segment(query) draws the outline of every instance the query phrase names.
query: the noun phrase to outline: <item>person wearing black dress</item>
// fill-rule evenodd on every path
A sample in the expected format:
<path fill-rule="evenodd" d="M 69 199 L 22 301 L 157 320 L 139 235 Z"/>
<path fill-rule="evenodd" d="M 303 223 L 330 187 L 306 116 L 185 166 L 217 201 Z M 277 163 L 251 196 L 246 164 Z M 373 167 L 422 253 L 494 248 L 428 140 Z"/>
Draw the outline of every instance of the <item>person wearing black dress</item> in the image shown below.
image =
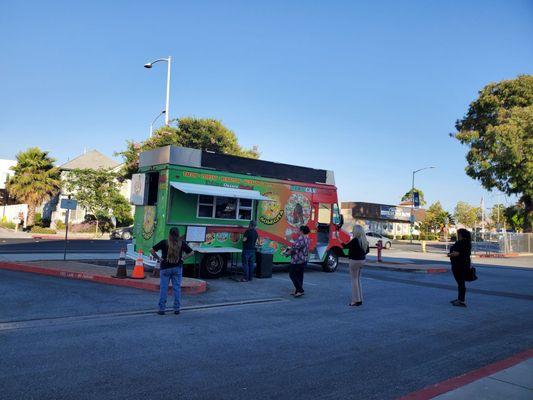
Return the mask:
<path fill-rule="evenodd" d="M 457 232 L 457 241 L 452 246 L 448 255 L 450 258 L 452 268 L 452 272 L 458 286 L 458 299 L 451 301 L 452 305 L 460 307 L 466 307 L 465 297 L 466 293 L 466 287 L 465 283 L 467 274 L 471 267 L 471 235 L 469 231 L 465 229 L 459 229 Z"/>

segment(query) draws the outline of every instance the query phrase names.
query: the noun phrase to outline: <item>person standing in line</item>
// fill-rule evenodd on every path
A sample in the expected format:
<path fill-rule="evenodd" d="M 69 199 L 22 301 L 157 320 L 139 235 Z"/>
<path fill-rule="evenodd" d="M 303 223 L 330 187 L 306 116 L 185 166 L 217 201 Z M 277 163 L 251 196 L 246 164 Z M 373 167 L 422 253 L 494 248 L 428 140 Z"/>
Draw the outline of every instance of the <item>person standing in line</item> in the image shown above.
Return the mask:
<path fill-rule="evenodd" d="M 309 250 L 310 240 L 308 236 L 310 230 L 306 225 L 299 227 L 299 235 L 291 247 L 286 250 L 291 255 L 291 263 L 289 267 L 289 276 L 293 283 L 295 288 L 295 292 L 291 294 L 295 297 L 301 297 L 304 293 L 303 284 L 304 274 L 304 270 L 307 264 Z"/>
<path fill-rule="evenodd" d="M 253 273 L 255 265 L 255 259 L 256 243 L 258 238 L 258 234 L 256 230 L 256 221 L 250 221 L 248 229 L 244 232 L 243 237 L 242 264 L 244 277 L 241 280 L 241 282 L 245 282 L 253 280 Z"/>
<path fill-rule="evenodd" d="M 164 315 L 165 313 L 169 282 L 172 281 L 172 285 L 174 298 L 174 314 L 180 314 L 181 298 L 181 284 L 183 269 L 183 260 L 193 255 L 193 251 L 180 235 L 179 229 L 173 226 L 170 230 L 167 240 L 162 240 L 151 248 L 149 253 L 160 262 L 160 297 L 158 315 Z M 162 254 L 161 257 L 156 253 L 160 250 Z M 182 253 L 186 253 L 185 257 Z"/>
<path fill-rule="evenodd" d="M 355 225 L 352 232 L 352 238 L 347 246 L 349 250 L 349 270 L 351 279 L 352 295 L 352 299 L 349 306 L 361 306 L 363 298 L 362 295 L 362 291 L 360 279 L 362 267 L 363 267 L 366 259 L 366 255 L 369 251 L 369 246 L 364 229 L 361 225 Z"/>
<path fill-rule="evenodd" d="M 471 235 L 469 231 L 465 229 L 459 229 L 457 232 L 457 241 L 452 246 L 448 255 L 450 258 L 452 268 L 452 272 L 458 286 L 458 298 L 451 301 L 452 305 L 460 307 L 466 307 L 465 299 L 466 291 L 466 287 L 465 283 L 467 274 L 471 267 Z"/>

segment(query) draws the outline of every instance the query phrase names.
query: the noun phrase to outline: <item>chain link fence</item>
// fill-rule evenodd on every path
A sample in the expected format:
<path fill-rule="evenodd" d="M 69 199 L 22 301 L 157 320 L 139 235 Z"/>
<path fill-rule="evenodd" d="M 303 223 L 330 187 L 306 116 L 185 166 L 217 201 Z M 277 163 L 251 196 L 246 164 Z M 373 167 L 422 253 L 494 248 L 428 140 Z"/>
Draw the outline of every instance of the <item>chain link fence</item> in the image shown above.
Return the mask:
<path fill-rule="evenodd" d="M 495 233 L 491 232 L 479 232 L 473 236 L 473 249 L 475 253 L 496 254 L 525 253 L 531 253 L 533 250 L 533 233 L 521 233 L 499 232 Z"/>

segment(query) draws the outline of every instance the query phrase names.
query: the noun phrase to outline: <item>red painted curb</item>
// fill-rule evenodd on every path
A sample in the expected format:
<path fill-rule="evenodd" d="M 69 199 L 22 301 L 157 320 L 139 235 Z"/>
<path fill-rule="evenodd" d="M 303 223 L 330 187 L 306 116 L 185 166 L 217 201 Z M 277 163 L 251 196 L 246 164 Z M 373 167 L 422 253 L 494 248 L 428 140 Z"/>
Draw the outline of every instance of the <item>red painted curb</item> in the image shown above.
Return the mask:
<path fill-rule="evenodd" d="M 51 269 L 25 264 L 9 262 L 0 262 L 0 269 L 32 273 L 63 278 L 87 281 L 125 287 L 130 287 L 143 290 L 159 292 L 159 285 L 141 280 L 125 279 L 119 279 L 109 276 L 88 274 L 90 273 L 68 271 L 68 270 Z M 181 291 L 185 294 L 199 294 L 207 291 L 207 285 L 205 281 L 197 280 L 191 280 L 187 286 L 182 286 Z"/>
<path fill-rule="evenodd" d="M 448 392 L 495 373 L 510 367 L 528 359 L 533 357 L 533 349 L 529 349 L 506 359 L 493 363 L 483 367 L 433 385 L 427 387 L 399 398 L 398 400 L 427 400 L 442 394 Z"/>
<path fill-rule="evenodd" d="M 504 254 L 498 253 L 493 253 L 491 254 L 480 254 L 475 256 L 478 258 L 513 258 L 521 256 L 518 254 L 520 253 L 508 253 Z"/>

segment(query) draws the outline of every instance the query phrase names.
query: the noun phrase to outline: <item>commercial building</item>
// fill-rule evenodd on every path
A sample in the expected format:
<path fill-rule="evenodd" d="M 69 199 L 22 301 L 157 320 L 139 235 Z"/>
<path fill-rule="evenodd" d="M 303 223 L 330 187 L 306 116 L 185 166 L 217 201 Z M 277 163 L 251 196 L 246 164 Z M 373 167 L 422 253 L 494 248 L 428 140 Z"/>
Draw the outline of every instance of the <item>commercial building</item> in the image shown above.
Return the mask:
<path fill-rule="evenodd" d="M 363 202 L 341 202 L 341 214 L 344 216 L 345 228 L 350 231 L 355 224 L 360 224 L 368 231 L 376 232 L 394 237 L 399 237 L 410 234 L 410 225 L 411 207 L 404 205 L 399 206 L 383 204 Z M 421 209 L 415 209 L 415 222 L 413 234 L 419 234 L 418 223 L 425 217 L 425 210 Z"/>

